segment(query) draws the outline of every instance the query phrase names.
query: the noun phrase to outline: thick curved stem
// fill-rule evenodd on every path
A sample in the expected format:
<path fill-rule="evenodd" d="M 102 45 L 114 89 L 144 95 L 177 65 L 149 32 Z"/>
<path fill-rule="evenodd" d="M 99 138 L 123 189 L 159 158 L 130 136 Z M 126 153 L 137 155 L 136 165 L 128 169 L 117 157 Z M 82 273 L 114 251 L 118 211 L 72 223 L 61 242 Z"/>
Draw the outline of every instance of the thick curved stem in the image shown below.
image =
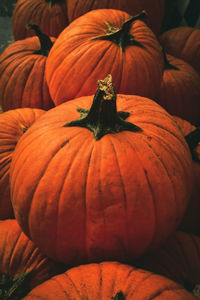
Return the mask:
<path fill-rule="evenodd" d="M 164 61 L 164 69 L 167 70 L 179 70 L 179 68 L 171 64 L 167 58 L 166 52 L 165 51 L 163 47 L 162 49 Z"/>
<path fill-rule="evenodd" d="M 116 28 L 111 24 L 109 22 L 105 22 L 108 28 L 107 27 L 106 34 L 104 35 L 95 37 L 90 40 L 107 40 L 111 41 L 115 43 L 124 51 L 125 47 L 128 46 L 134 45 L 136 46 L 143 47 L 143 46 L 140 42 L 136 41 L 132 35 L 130 34 L 130 30 L 133 22 L 139 19 L 145 18 L 147 15 L 146 11 L 142 11 L 142 12 L 134 16 L 127 20 L 123 23 L 121 28 Z"/>
<path fill-rule="evenodd" d="M 53 45 L 53 43 L 49 37 L 49 36 L 43 33 L 40 29 L 38 25 L 34 24 L 27 24 L 27 28 L 30 29 L 34 30 L 36 35 L 38 36 L 40 43 L 40 49 L 34 51 L 34 54 L 38 54 L 46 56 L 48 56 L 49 53 Z"/>
<path fill-rule="evenodd" d="M 129 122 L 124 120 L 129 116 L 129 112 L 117 112 L 116 104 L 116 100 L 117 96 L 112 82 L 112 78 L 110 74 L 103 80 L 98 80 L 98 88 L 95 93 L 92 105 L 89 111 L 82 109 L 77 110 L 80 112 L 81 118 L 77 120 L 72 121 L 64 125 L 66 127 L 70 127 L 74 126 L 83 127 L 88 129 L 93 132 L 95 140 L 98 140 L 105 135 L 111 133 L 115 133 L 126 130 L 135 132 L 143 130 L 141 128 Z"/>

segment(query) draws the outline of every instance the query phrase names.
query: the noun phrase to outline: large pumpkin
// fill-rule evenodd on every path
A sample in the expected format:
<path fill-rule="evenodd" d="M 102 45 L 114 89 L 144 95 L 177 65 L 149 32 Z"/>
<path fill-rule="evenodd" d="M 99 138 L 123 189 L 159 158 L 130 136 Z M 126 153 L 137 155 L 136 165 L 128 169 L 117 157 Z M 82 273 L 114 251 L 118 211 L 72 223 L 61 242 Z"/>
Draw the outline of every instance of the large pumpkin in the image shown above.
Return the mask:
<path fill-rule="evenodd" d="M 7 219 L 13 217 L 13 212 L 12 205 L 10 199 L 10 190 L 9 179 L 10 165 L 15 148 L 18 141 L 27 129 L 41 116 L 46 112 L 40 109 L 22 108 L 20 109 L 12 110 L 0 114 L 0 175 L 0 219 Z"/>
<path fill-rule="evenodd" d="M 165 0 L 131 0 L 133 1 L 125 0 L 118 0 L 120 1 L 112 0 L 99 0 L 95 1 L 89 0 L 90 1 L 80 0 L 66 0 L 68 9 L 68 17 L 70 22 L 80 16 L 91 10 L 96 9 L 101 9 L 105 8 L 110 9 L 116 9 L 125 11 L 131 15 L 134 15 L 138 13 L 142 10 L 146 10 L 148 15 L 147 23 L 150 27 L 156 34 L 160 34 L 165 8 Z"/>
<path fill-rule="evenodd" d="M 160 41 L 162 45 L 166 50 L 168 53 L 176 57 L 184 60 L 193 66 L 200 75 L 200 50 L 199 46 L 200 36 L 200 29 L 189 27 L 184 26 L 182 27 L 177 27 L 164 32 L 159 38 Z"/>
<path fill-rule="evenodd" d="M 194 124 L 200 120 L 200 76 L 194 69 L 194 68 L 184 61 L 180 59 L 174 57 L 166 53 L 165 60 L 165 66 L 162 79 L 162 82 L 156 98 L 156 101 L 162 106 L 171 114 L 176 115 L 184 119 L 189 121 Z"/>
<path fill-rule="evenodd" d="M 26 24 L 33 23 L 39 26 L 44 33 L 53 37 L 57 37 L 64 28 L 68 25 L 66 3 L 65 5 L 65 0 L 18 0 L 14 8 L 12 16 L 12 29 L 15 40 L 20 40 L 34 35 L 34 32 L 27 29 Z"/>
<path fill-rule="evenodd" d="M 54 106 L 50 96 L 49 91 L 44 74 L 46 59 L 55 39 L 56 38 L 50 38 L 46 35 L 42 33 L 38 26 L 30 23 L 29 28 L 33 28 L 38 36 L 28 38 L 23 40 L 17 41 L 8 46 L 0 56 L 0 103 L 4 111 L 12 109 L 24 107 L 39 108 L 47 110 Z"/>
<path fill-rule="evenodd" d="M 41 250 L 49 256 L 67 264 L 75 265 L 102 260 L 127 260 L 131 257 L 137 257 L 148 250 L 157 246 L 177 227 L 181 220 L 188 202 L 193 175 L 191 171 L 192 161 L 189 149 L 182 134 L 173 118 L 161 107 L 153 101 L 143 97 L 128 95 L 117 95 L 118 114 L 116 110 L 116 97 L 110 75 L 105 80 L 101 80 L 92 104 L 93 96 L 83 97 L 60 105 L 50 110 L 37 121 L 20 140 L 15 150 L 11 166 L 11 187 L 12 201 L 16 218 L 24 231 L 36 244 Z M 81 114 L 82 118 L 75 121 Z"/>
<path fill-rule="evenodd" d="M 0 292 L 1 290 L 0 299 L 20 299 L 22 298 L 15 298 L 16 294 L 22 293 L 22 295 L 27 291 L 29 291 L 46 280 L 64 271 L 63 265 L 62 266 L 43 255 L 40 251 L 27 237 L 21 230 L 16 220 L 6 220 L 4 221 L 0 221 Z M 9 293 L 10 297 L 8 298 L 5 296 L 9 296 L 5 293 Z"/>
<path fill-rule="evenodd" d="M 163 58 L 160 46 L 154 34 L 145 24 L 141 19 L 146 16 L 144 12 L 132 18 L 125 12 L 117 10 L 107 9 L 100 9 L 91 11 L 72 22 L 60 35 L 53 46 L 49 54 L 46 65 L 46 75 L 47 81 L 53 101 L 57 105 L 61 103 L 81 96 L 85 96 L 94 94 L 96 87 L 96 83 L 99 78 L 105 78 L 109 72 L 112 76 L 118 93 L 129 94 L 135 94 L 152 98 L 154 97 L 160 85 L 162 79 L 163 65 Z"/>
<path fill-rule="evenodd" d="M 144 270 L 121 264 L 117 262 L 103 262 L 99 264 L 91 264 L 77 267 L 69 270 L 63 274 L 58 275 L 33 289 L 23 300 L 34 299 L 48 300 L 63 299 L 69 300 L 74 299 L 80 300 L 83 299 L 92 300 L 96 299 L 111 300 L 146 300 L 155 299 L 162 300 L 166 299 L 181 300 L 195 300 L 196 298 L 182 287 L 171 280 Z"/>
<path fill-rule="evenodd" d="M 185 233 L 180 231 L 175 232 L 160 248 L 153 252 L 148 254 L 143 257 L 136 263 L 134 262 L 138 267 L 143 268 L 152 272 L 165 276 L 178 283 L 185 287 L 189 291 L 195 291 L 195 287 L 200 284 L 200 238 L 194 235 Z"/>
<path fill-rule="evenodd" d="M 186 211 L 180 226 L 181 229 L 187 232 L 192 233 L 199 235 L 200 235 L 200 221 L 199 223 L 200 215 L 200 184 L 199 186 L 200 178 L 200 163 L 199 165 L 200 157 L 200 145 L 198 144 L 200 141 L 200 129 L 196 127 L 190 123 L 176 116 L 174 116 L 175 119 L 178 125 L 182 131 L 188 142 L 194 158 L 193 163 L 194 180 L 195 184 L 193 189 L 191 195 L 188 207 Z M 198 129 L 198 134 L 194 134 Z"/>

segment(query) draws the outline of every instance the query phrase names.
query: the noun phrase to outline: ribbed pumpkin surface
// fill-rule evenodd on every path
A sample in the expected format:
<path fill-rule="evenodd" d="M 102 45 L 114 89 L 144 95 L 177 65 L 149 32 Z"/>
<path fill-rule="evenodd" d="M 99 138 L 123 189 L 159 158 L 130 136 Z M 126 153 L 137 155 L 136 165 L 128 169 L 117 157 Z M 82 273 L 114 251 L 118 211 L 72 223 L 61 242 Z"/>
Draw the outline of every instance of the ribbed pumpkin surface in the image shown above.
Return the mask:
<path fill-rule="evenodd" d="M 56 105 L 75 98 L 94 94 L 97 80 L 106 76 L 110 73 L 114 81 L 117 93 L 126 94 L 136 94 L 142 96 L 153 98 L 160 85 L 162 79 L 163 65 L 163 58 L 160 46 L 154 34 L 144 22 L 140 20 L 135 21 L 130 25 L 130 29 L 123 38 L 124 44 L 128 43 L 129 36 L 129 32 L 135 41 L 143 46 L 134 45 L 126 45 L 123 50 L 118 43 L 120 41 L 99 40 L 92 39 L 101 36 L 108 35 L 112 27 L 120 29 L 125 21 L 132 17 L 125 12 L 117 10 L 101 9 L 91 11 L 72 22 L 58 37 L 48 56 L 46 67 L 46 77 L 52 99 Z M 108 23 L 112 25 L 110 28 Z"/>
<path fill-rule="evenodd" d="M 117 102 L 118 111 L 130 112 L 130 116 L 126 120 L 142 128 L 142 132 L 135 132 L 124 131 L 103 136 L 100 140 L 96 141 L 91 131 L 80 127 L 63 127 L 67 122 L 79 118 L 78 107 L 89 109 L 93 100 L 92 96 L 80 98 L 60 105 L 50 110 L 27 131 L 18 144 L 13 159 L 11 169 L 11 185 L 12 201 L 16 217 L 25 232 L 44 253 L 63 262 L 75 265 L 88 261 L 92 262 L 104 259 L 118 259 L 125 260 L 129 257 L 137 257 L 149 249 L 157 246 L 177 227 L 181 220 L 189 199 L 190 190 L 193 179 L 191 171 L 192 163 L 191 156 L 183 135 L 173 118 L 161 107 L 151 100 L 138 96 L 118 95 Z"/>
<path fill-rule="evenodd" d="M 51 277 L 58 274 L 64 270 L 57 263 L 51 260 L 41 253 L 39 249 L 33 244 L 21 230 L 16 220 L 9 220 L 0 221 L 0 273 L 4 273 L 10 275 L 14 279 L 23 274 L 27 272 L 31 271 L 29 278 L 29 288 L 31 289 L 40 284 Z"/>
<path fill-rule="evenodd" d="M 40 43 L 38 37 L 31 37 L 24 40 L 17 41 L 8 46 L 0 56 L 0 100 L 3 110 L 8 110 L 17 108 L 26 107 L 48 109 L 52 108 L 54 106 L 50 96 L 45 76 L 44 75 L 46 60 L 46 56 L 39 54 L 34 54 L 35 51 L 40 49 Z M 52 42 L 56 39 L 52 38 Z"/>
<path fill-rule="evenodd" d="M 12 18 L 12 27 L 13 33 L 15 40 L 21 40 L 27 37 L 33 36 L 35 34 L 29 30 L 27 30 L 26 26 L 28 23 L 32 23 L 36 24 L 40 27 L 43 32 L 50 36 L 57 37 L 64 28 L 68 25 L 66 5 L 64 1 L 60 0 L 29 0 L 18 0 L 14 8 Z M 52 4 L 48 3 L 52 1 Z"/>
<path fill-rule="evenodd" d="M 64 299 L 69 300 L 73 299 L 104 300 L 120 300 L 124 299 L 129 300 L 148 300 L 152 299 L 167 300 L 171 299 L 178 300 L 189 300 L 196 299 L 194 296 L 185 290 L 179 285 L 163 277 L 141 269 L 137 269 L 127 265 L 120 264 L 116 262 L 104 262 L 99 264 L 93 264 L 77 267 L 67 271 L 63 274 L 54 277 L 32 290 L 24 299 L 38 299 L 45 300 Z"/>
<path fill-rule="evenodd" d="M 0 114 L 0 219 L 7 219 L 13 217 L 13 212 L 12 205 L 10 199 L 10 187 L 9 180 L 10 166 L 12 158 L 16 145 L 21 137 L 28 128 L 41 116 L 46 112 L 40 109 L 22 108 L 20 109 L 12 110 Z"/>

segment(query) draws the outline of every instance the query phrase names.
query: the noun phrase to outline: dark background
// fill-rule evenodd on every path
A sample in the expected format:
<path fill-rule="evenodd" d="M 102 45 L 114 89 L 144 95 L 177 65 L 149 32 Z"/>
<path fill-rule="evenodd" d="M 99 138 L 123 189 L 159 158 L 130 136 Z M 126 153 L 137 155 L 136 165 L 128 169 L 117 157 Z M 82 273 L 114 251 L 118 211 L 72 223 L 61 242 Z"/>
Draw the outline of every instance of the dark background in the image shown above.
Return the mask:
<path fill-rule="evenodd" d="M 165 31 L 174 27 L 181 26 L 190 26 L 195 27 L 200 29 L 200 0 L 166 0 L 166 13 L 164 18 L 163 27 L 162 31 Z M 15 4 L 18 0 L 0 0 L 0 53 L 13 41 L 11 25 L 11 18 L 13 9 Z M 135 1 L 131 0 L 129 1 Z"/>

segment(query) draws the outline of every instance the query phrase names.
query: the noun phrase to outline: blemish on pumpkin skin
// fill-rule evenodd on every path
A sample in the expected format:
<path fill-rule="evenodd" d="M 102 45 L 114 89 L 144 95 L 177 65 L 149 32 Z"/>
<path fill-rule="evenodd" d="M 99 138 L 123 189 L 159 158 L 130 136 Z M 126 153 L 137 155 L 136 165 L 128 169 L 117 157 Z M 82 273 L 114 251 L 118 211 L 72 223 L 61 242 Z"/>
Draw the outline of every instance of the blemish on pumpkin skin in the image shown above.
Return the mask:
<path fill-rule="evenodd" d="M 60 148 L 62 148 L 67 144 L 69 143 L 69 140 L 67 140 L 63 142 L 60 146 Z"/>

